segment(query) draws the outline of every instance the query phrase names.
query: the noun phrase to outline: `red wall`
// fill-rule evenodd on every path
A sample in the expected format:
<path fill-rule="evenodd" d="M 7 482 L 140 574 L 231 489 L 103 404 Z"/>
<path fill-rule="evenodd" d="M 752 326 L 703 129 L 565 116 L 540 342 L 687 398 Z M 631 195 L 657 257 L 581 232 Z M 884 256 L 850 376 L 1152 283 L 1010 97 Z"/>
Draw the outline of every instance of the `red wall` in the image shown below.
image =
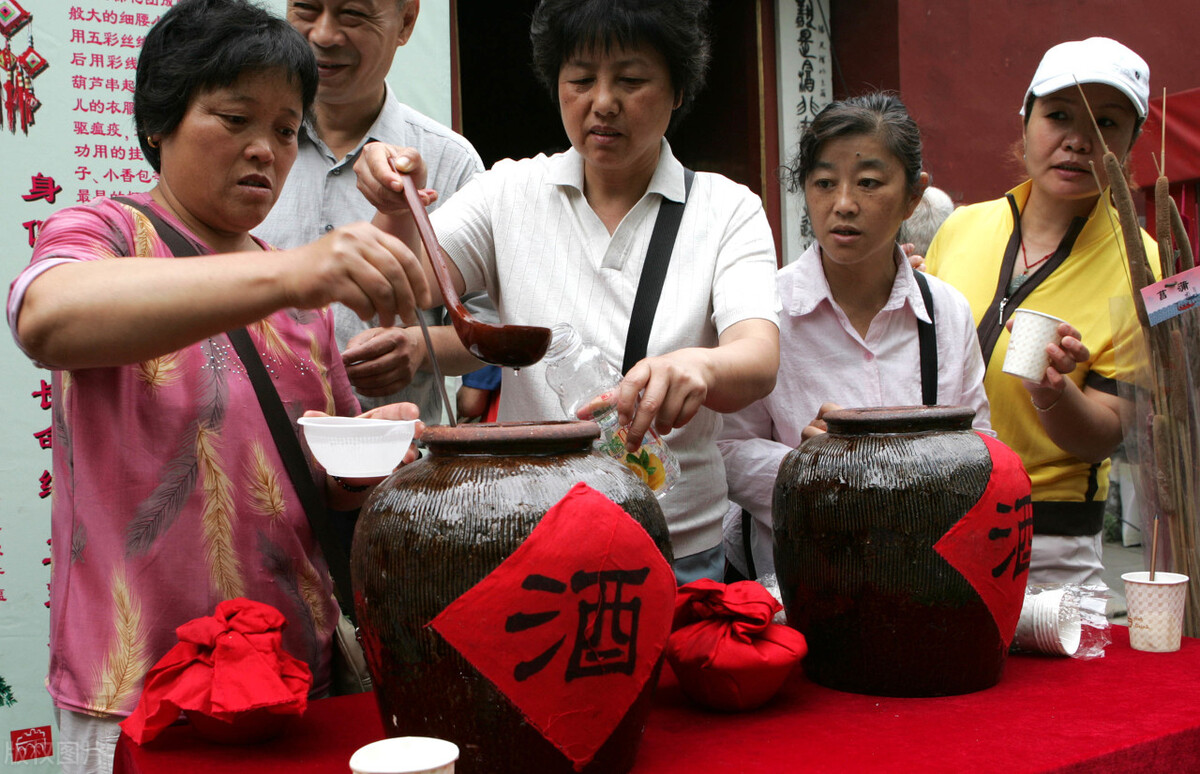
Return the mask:
<path fill-rule="evenodd" d="M 834 94 L 841 97 L 879 87 L 898 91 L 923 130 L 926 167 L 936 184 L 961 203 L 996 198 L 1023 177 L 1009 150 L 1021 134 L 1020 102 L 1043 52 L 1055 43 L 1098 35 L 1115 38 L 1139 53 L 1151 66 L 1151 97 L 1200 86 L 1200 9 L 1177 0 L 1015 0 L 1004 2 L 975 0 L 831 0 L 831 27 L 837 66 L 834 76 Z M 1157 144 L 1157 138 L 1143 137 L 1139 142 Z"/>

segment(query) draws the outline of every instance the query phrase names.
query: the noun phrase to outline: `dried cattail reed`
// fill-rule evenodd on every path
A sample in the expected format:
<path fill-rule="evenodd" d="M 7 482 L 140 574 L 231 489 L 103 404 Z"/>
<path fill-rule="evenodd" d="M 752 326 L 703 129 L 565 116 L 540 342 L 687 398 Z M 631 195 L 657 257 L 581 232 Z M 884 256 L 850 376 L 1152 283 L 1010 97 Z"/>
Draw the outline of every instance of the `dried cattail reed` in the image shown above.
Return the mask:
<path fill-rule="evenodd" d="M 1180 270 L 1185 271 L 1195 267 L 1195 259 L 1190 241 L 1177 206 L 1173 198 L 1168 197 L 1171 231 L 1180 256 Z"/>
<path fill-rule="evenodd" d="M 1145 326 L 1148 322 L 1144 306 L 1137 291 L 1154 281 L 1150 270 L 1132 197 L 1120 162 L 1112 151 L 1108 148 L 1081 85 L 1075 81 L 1092 123 L 1098 141 L 1103 149 L 1103 163 L 1108 179 L 1114 205 L 1117 209 L 1131 277 L 1139 319 Z"/>
<path fill-rule="evenodd" d="M 1155 183 L 1155 216 L 1156 238 L 1158 245 L 1160 262 L 1164 276 L 1173 273 L 1174 262 L 1173 258 L 1175 250 L 1172 243 L 1171 212 L 1170 203 L 1169 182 L 1165 175 L 1160 174 Z"/>
<path fill-rule="evenodd" d="M 1194 395 L 1200 379 L 1200 324 L 1193 314 L 1180 315 L 1150 327 L 1140 289 L 1154 281 L 1129 187 L 1117 158 L 1107 147 L 1081 87 L 1080 92 L 1104 152 L 1103 160 L 1122 232 L 1121 237 L 1129 270 L 1134 304 L 1148 347 L 1148 372 L 1146 376 L 1149 404 L 1145 422 L 1135 419 L 1129 424 L 1143 454 L 1142 499 L 1148 507 L 1147 517 L 1165 520 L 1172 569 L 1190 576 L 1189 604 L 1185 618 L 1185 633 L 1191 637 L 1200 633 L 1200 559 L 1196 552 L 1200 486 L 1196 467 L 1200 446 Z M 1169 191 L 1164 158 L 1161 163 L 1155 189 L 1156 222 L 1161 266 L 1166 274 L 1174 269 L 1172 238 L 1182 250 L 1188 242 Z M 1190 245 L 1184 260 L 1191 262 Z M 1152 547 L 1152 557 L 1158 550 L 1157 542 Z"/>

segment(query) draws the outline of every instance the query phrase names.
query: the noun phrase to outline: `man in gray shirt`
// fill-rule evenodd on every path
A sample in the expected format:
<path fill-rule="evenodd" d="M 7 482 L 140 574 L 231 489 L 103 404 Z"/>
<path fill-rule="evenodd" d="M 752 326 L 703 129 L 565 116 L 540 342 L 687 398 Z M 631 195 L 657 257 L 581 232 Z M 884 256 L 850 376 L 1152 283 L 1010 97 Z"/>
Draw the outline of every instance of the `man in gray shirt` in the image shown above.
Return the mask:
<path fill-rule="evenodd" d="M 299 153 L 283 190 L 267 219 L 253 233 L 278 248 L 305 245 L 341 225 L 371 219 L 376 211 L 358 191 L 353 166 L 365 143 L 376 140 L 417 149 L 428 166 L 428 187 L 438 192 L 437 206 L 483 168 L 479 155 L 464 137 L 398 101 L 385 80 L 397 49 L 409 40 L 419 12 L 420 0 L 288 0 L 287 19 L 308 41 L 318 61 L 320 81 L 314 109 L 315 124 L 305 123 L 298 135 Z M 441 415 L 440 397 L 433 375 L 427 369 L 425 343 L 418 326 L 379 328 L 378 320 L 364 321 L 343 305 L 334 304 L 336 337 L 350 378 L 364 409 L 405 400 L 418 404 L 422 417 L 431 422 Z M 460 373 L 478 366 L 464 351 L 444 317 L 444 307 L 423 311 L 440 361 L 449 373 Z"/>

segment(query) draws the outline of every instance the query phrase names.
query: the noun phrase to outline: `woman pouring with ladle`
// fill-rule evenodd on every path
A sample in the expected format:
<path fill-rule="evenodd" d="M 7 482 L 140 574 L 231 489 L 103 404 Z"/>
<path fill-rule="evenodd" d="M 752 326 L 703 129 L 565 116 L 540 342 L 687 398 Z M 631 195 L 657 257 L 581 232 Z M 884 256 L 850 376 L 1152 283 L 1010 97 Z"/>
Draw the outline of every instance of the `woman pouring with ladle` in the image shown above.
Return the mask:
<path fill-rule="evenodd" d="M 614 363 L 622 362 L 632 311 L 656 218 L 679 205 L 683 214 L 666 269 L 645 352 L 621 382 L 618 409 L 633 449 L 653 422 L 680 459 L 681 481 L 660 501 L 670 527 L 679 581 L 722 577 L 721 522 L 728 504 L 721 459 L 715 443 L 721 413 L 739 410 L 772 390 L 779 360 L 774 241 L 759 199 L 747 189 L 715 173 L 688 173 L 674 156 L 663 134 L 683 116 L 702 85 L 709 56 L 705 0 L 542 0 L 532 17 L 531 34 L 537 74 L 556 99 L 571 148 L 560 154 L 497 163 L 491 171 L 479 175 L 432 215 L 455 293 L 487 289 L 505 325 L 549 326 L 566 321 Z M 406 201 L 402 170 L 418 188 L 425 181 L 425 162 L 411 150 L 371 143 L 356 164 L 360 189 L 380 211 L 374 224 L 398 236 L 426 261 L 431 286 L 436 278 Z M 503 374 L 500 420 L 561 419 L 559 403 L 537 364 Z"/>

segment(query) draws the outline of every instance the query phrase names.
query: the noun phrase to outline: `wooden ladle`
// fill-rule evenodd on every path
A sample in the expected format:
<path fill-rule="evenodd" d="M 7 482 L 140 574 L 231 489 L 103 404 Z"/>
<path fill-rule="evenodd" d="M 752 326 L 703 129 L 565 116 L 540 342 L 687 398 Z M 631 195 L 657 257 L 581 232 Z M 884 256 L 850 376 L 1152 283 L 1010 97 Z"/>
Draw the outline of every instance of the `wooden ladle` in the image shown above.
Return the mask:
<path fill-rule="evenodd" d="M 430 261 L 453 326 L 460 340 L 473 355 L 484 362 L 505 367 L 517 368 L 531 365 L 543 358 L 551 339 L 551 330 L 543 327 L 518 325 L 497 325 L 484 322 L 471 315 L 456 292 L 446 263 L 448 259 L 438 242 L 427 213 L 420 200 L 416 186 L 409 175 L 401 173 L 405 194 Z"/>

